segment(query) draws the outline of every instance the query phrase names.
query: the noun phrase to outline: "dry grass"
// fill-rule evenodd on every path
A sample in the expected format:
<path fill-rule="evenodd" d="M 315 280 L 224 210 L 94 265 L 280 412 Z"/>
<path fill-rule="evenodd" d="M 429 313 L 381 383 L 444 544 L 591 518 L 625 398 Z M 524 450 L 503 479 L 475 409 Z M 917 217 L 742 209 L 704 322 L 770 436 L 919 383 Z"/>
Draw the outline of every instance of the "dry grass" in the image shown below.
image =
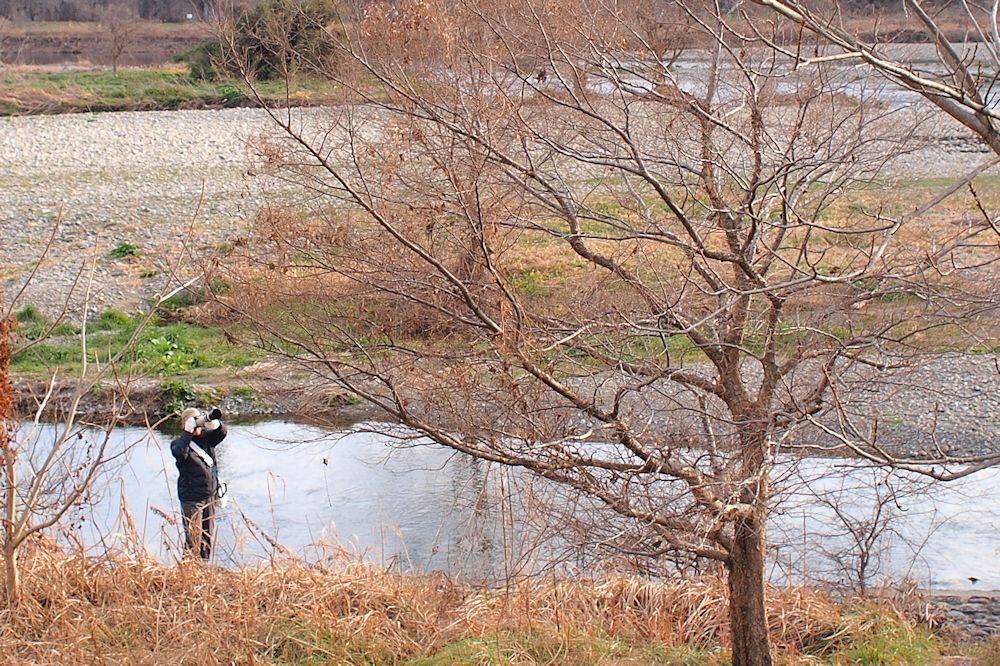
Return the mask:
<path fill-rule="evenodd" d="M 727 643 L 725 587 L 717 578 L 655 582 L 633 578 L 613 578 L 601 581 L 546 579 L 513 583 L 506 589 L 484 589 L 462 585 L 440 575 L 393 575 L 365 565 L 343 563 L 331 568 L 291 563 L 270 567 L 229 570 L 188 562 L 169 567 L 145 558 L 90 559 L 68 554 L 48 543 L 35 543 L 24 555 L 24 598 L 19 606 L 0 611 L 0 651 L 17 663 L 170 663 L 174 664 L 351 663 L 393 664 L 422 659 L 430 663 L 451 663 L 432 659 L 486 637 L 503 636 L 518 646 L 524 659 L 498 658 L 487 663 L 532 663 L 533 641 L 560 646 L 565 657 L 549 663 L 612 663 L 628 654 L 662 655 L 678 649 L 714 654 Z M 794 587 L 770 590 L 772 636 L 784 663 L 799 663 L 798 654 L 821 651 L 828 636 L 849 642 L 853 625 L 825 594 Z M 618 655 L 607 660 L 608 645 L 614 645 Z"/>

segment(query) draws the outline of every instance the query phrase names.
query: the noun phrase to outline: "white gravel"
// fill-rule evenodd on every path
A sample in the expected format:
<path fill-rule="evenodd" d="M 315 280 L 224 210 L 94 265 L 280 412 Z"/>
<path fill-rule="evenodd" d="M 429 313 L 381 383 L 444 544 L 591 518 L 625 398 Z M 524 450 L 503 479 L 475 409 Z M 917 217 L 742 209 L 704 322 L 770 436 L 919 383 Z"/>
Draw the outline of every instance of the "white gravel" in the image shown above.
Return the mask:
<path fill-rule="evenodd" d="M 244 230 L 259 206 L 259 184 L 247 175 L 247 140 L 276 130 L 263 111 L 253 108 L 215 111 L 134 112 L 0 118 L 0 274 L 9 299 L 18 289 L 40 255 L 56 220 L 61 220 L 55 243 L 44 259 L 44 269 L 35 277 L 20 301 L 57 313 L 78 276 L 87 270 L 96 253 L 97 262 L 91 313 L 110 307 L 131 311 L 169 283 L 178 284 L 179 276 L 171 275 L 182 239 L 193 238 L 202 246 L 218 244 Z M 896 173 L 913 177 L 939 177 L 966 173 L 989 157 L 964 129 L 946 121 L 926 129 L 928 144 L 922 149 L 897 161 Z M 124 260 L 110 258 L 109 253 L 120 241 L 138 245 L 142 257 Z M 76 313 L 82 300 L 82 287 L 72 299 Z M 316 118 L 323 110 L 299 111 L 307 118 Z"/>
<path fill-rule="evenodd" d="M 245 141 L 269 127 L 265 115 L 257 110 L 242 110 L 91 114 L 0 118 L 0 258 L 8 299 L 40 256 L 56 221 L 61 220 L 54 244 L 45 257 L 44 266 L 20 300 L 57 313 L 81 270 L 86 274 L 96 254 L 97 264 L 91 313 L 111 306 L 126 310 L 135 309 L 173 278 L 168 277 L 182 239 L 193 236 L 201 243 L 218 243 L 241 230 L 257 208 L 245 178 Z M 113 259 L 108 254 L 120 242 L 132 243 L 141 249 L 139 259 Z M 71 299 L 77 312 L 83 291 L 77 291 Z"/>

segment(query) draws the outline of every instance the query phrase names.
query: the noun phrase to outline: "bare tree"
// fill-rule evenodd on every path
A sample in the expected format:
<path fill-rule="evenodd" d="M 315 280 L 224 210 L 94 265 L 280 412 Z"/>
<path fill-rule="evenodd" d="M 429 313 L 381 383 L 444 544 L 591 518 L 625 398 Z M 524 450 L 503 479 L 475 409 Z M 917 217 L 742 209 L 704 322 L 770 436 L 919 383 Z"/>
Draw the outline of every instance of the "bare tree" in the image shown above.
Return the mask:
<path fill-rule="evenodd" d="M 844 447 L 877 463 L 958 476 L 1000 460 L 1000 454 L 951 454 L 945 447 L 902 461 L 877 433 L 842 427 L 859 390 L 917 348 L 920 331 L 969 318 L 989 306 L 963 289 L 958 273 L 987 277 L 995 257 L 979 243 L 991 229 L 984 219 L 958 229 L 927 224 L 922 216 L 963 182 L 921 204 L 900 207 L 870 187 L 901 152 L 919 116 L 852 93 L 833 60 L 803 69 L 797 51 L 779 44 L 779 29 L 731 19 L 709 5 L 675 2 L 685 53 L 664 60 L 665 38 L 650 6 L 602 2 L 556 3 L 434 0 L 370 6 L 347 37 L 327 32 L 343 65 L 329 76 L 368 102 L 322 113 L 269 110 L 282 137 L 258 143 L 259 171 L 300 190 L 314 206 L 304 212 L 273 197 L 228 279 L 246 288 L 232 290 L 224 305 L 257 326 L 259 345 L 291 357 L 440 444 L 477 458 L 522 468 L 575 496 L 591 511 L 591 530 L 604 546 L 669 562 L 692 556 L 721 564 L 728 577 L 734 665 L 771 664 L 763 572 L 773 459 L 780 447 L 798 443 Z M 878 296 L 902 291 L 917 297 L 904 303 Z M 867 186 L 865 202 L 852 206 L 854 193 Z"/>
<path fill-rule="evenodd" d="M 139 17 L 134 7 L 125 3 L 112 3 L 103 9 L 100 16 L 100 25 L 105 38 L 109 55 L 111 60 L 113 73 L 117 75 L 119 63 L 125 51 L 135 43 L 138 35 Z"/>
<path fill-rule="evenodd" d="M 10 24 L 10 19 L 6 16 L 0 15 L 0 65 L 4 65 L 4 42 L 7 36 L 7 31 Z"/>
<path fill-rule="evenodd" d="M 780 580 L 819 582 L 846 594 L 867 597 L 878 580 L 891 580 L 890 574 L 910 574 L 930 538 L 943 522 L 937 512 L 934 490 L 940 486 L 933 479 L 898 475 L 884 469 L 870 468 L 856 461 L 852 464 L 840 458 L 835 462 L 819 458 L 794 467 L 774 508 L 776 515 L 771 520 L 771 539 L 775 553 L 772 561 Z M 809 467 L 824 467 L 821 473 Z"/>
<path fill-rule="evenodd" d="M 4 589 L 8 604 L 16 605 L 21 597 L 20 550 L 28 540 L 58 524 L 65 516 L 99 490 L 93 485 L 98 475 L 112 461 L 126 454 L 125 450 L 112 450 L 112 436 L 116 425 L 133 409 L 127 397 L 132 376 L 126 361 L 161 304 L 188 286 L 190 282 L 158 297 L 144 317 L 140 317 L 128 340 L 118 349 L 103 358 L 87 348 L 87 310 L 95 265 L 92 263 L 84 299 L 80 337 L 80 369 L 76 380 L 62 381 L 57 370 L 53 372 L 29 414 L 15 413 L 10 371 L 12 357 L 45 339 L 54 326 L 29 340 L 17 341 L 14 309 L 57 237 L 58 223 L 34 269 L 8 306 L 0 292 L 0 512 L 0 545 L 4 566 Z M 107 403 L 95 422 L 88 422 L 81 412 L 82 401 L 99 390 Z M 75 285 L 69 290 L 68 299 L 75 290 Z"/>

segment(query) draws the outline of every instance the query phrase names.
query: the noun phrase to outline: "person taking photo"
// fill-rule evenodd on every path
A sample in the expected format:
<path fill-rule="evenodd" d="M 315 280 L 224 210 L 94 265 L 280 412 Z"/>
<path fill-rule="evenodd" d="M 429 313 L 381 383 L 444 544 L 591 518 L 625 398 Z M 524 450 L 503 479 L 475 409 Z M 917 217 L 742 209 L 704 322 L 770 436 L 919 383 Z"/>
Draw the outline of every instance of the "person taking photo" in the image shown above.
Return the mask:
<path fill-rule="evenodd" d="M 221 421 L 221 411 L 215 408 L 206 415 L 196 408 L 186 408 L 180 415 L 182 431 L 178 437 L 171 441 L 170 448 L 179 472 L 177 487 L 183 518 L 186 552 L 194 552 L 204 561 L 211 557 L 216 502 L 221 494 L 216 462 L 216 447 L 225 439 L 227 432 Z"/>

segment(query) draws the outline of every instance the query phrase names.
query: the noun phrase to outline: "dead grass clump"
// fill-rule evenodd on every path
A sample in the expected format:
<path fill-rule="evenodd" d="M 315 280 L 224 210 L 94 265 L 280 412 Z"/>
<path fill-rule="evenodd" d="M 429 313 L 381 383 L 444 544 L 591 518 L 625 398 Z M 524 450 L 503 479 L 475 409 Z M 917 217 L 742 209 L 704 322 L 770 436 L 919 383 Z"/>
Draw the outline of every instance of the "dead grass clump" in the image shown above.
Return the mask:
<path fill-rule="evenodd" d="M 638 649 L 647 655 L 681 651 L 716 655 L 728 644 L 726 586 L 716 577 L 655 581 L 621 577 L 595 581 L 552 578 L 519 581 L 503 589 L 479 589 L 436 575 L 397 575 L 355 563 L 343 563 L 334 568 L 296 563 L 228 570 L 190 561 L 167 567 L 144 556 L 113 556 L 99 560 L 68 553 L 46 541 L 36 541 L 24 550 L 24 601 L 17 607 L 0 610 L 0 651 L 17 663 L 173 663 L 177 664 L 344 663 L 394 664 L 413 659 L 430 660 L 475 653 L 501 643 L 532 663 L 560 645 L 563 655 L 575 654 L 588 663 L 613 663 Z M 775 648 L 786 657 L 825 651 L 832 641 L 850 645 L 853 633 L 871 631 L 871 615 L 861 615 L 852 625 L 828 596 L 803 588 L 771 588 L 769 602 Z"/>
<path fill-rule="evenodd" d="M 345 661 L 361 640 L 385 654 L 387 662 L 419 651 L 424 644 L 411 638 L 434 636 L 447 593 L 433 578 L 398 578 L 367 567 L 351 566 L 336 572 L 296 565 L 271 568 L 226 570 L 186 561 L 175 567 L 164 566 L 146 558 L 100 562 L 76 555 L 69 555 L 43 542 L 31 546 L 24 558 L 24 601 L 19 607 L 0 610 L 0 647 L 6 655 L 17 655 L 17 662 L 66 663 L 267 663 L 304 655 L 336 655 Z"/>
<path fill-rule="evenodd" d="M 728 643 L 728 607 L 724 580 L 712 577 L 660 582 L 634 578 L 614 578 L 600 582 L 563 580 L 525 581 L 511 591 L 483 591 L 466 600 L 459 613 L 467 627 L 478 634 L 496 631 L 498 627 L 525 629 L 566 625 L 595 628 L 608 635 L 671 646 L 691 646 L 707 648 Z M 796 654 L 814 646 L 824 636 L 836 632 L 840 615 L 839 608 L 827 595 L 799 587 L 773 588 L 769 598 L 772 635 L 776 648 L 782 652 Z"/>

